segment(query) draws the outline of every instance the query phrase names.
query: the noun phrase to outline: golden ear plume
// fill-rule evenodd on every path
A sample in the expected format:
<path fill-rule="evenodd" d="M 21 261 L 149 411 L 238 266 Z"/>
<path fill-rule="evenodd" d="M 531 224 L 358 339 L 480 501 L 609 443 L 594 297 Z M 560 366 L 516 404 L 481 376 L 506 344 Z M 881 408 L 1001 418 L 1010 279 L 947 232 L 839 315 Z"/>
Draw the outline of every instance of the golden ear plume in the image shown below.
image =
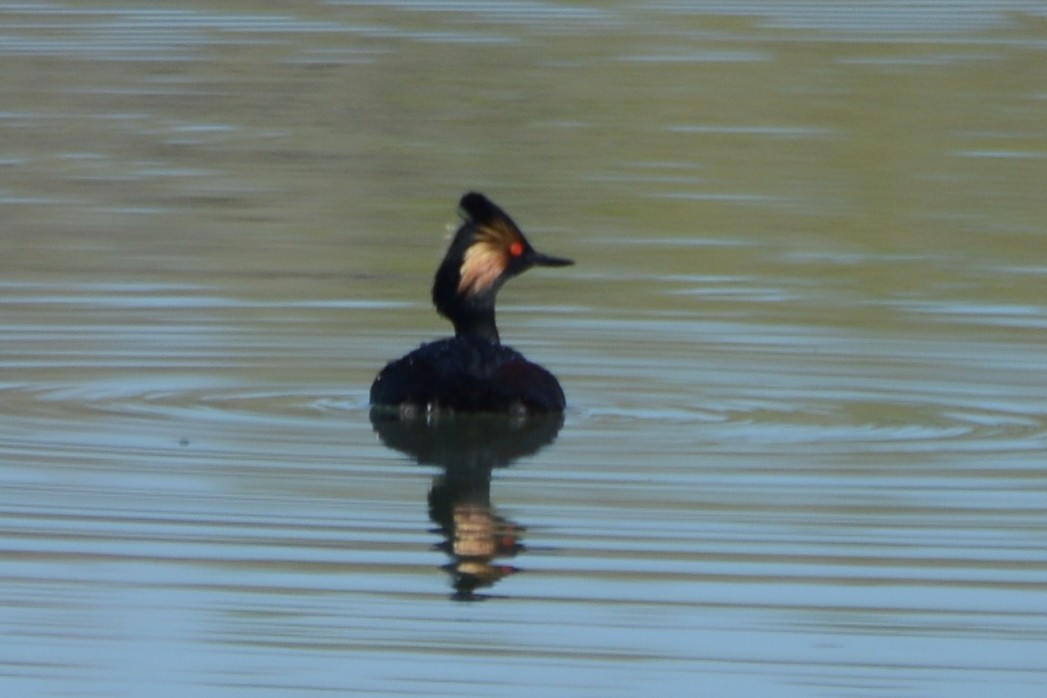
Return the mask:
<path fill-rule="evenodd" d="M 499 221 L 476 227 L 474 242 L 466 249 L 460 271 L 459 294 L 474 295 L 480 294 L 493 288 L 497 280 L 505 271 L 513 254 L 517 250 L 523 251 L 523 240 L 515 229 Z"/>

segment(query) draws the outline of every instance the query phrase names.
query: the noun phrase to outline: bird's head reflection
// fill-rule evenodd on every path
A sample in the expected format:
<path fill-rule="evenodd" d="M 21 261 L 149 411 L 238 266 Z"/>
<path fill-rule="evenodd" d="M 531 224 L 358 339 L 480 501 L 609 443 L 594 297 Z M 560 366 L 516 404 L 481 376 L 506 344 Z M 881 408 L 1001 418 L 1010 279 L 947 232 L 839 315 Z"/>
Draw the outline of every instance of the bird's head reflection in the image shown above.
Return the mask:
<path fill-rule="evenodd" d="M 521 539 L 525 528 L 499 515 L 491 503 L 490 487 L 493 468 L 509 466 L 514 460 L 535 453 L 554 440 L 563 424 L 563 414 L 520 417 L 508 417 L 500 415 L 454 415 L 405 419 L 397 414 L 374 409 L 371 413 L 372 425 L 385 445 L 410 456 L 422 465 L 434 465 L 443 469 L 434 478 L 428 497 L 429 515 L 444 540 L 437 546 L 449 555 L 451 561 L 443 567 L 451 576 L 455 600 L 476 600 L 478 589 L 491 586 L 519 569 L 504 562 L 524 550 Z"/>

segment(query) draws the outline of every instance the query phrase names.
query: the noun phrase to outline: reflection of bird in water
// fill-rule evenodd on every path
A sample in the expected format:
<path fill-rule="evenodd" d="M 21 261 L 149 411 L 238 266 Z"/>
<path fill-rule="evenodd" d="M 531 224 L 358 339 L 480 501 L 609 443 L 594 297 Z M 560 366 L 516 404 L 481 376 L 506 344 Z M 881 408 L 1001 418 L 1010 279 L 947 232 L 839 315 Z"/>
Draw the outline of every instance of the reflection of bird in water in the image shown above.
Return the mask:
<path fill-rule="evenodd" d="M 501 563 L 499 559 L 515 557 L 523 548 L 520 538 L 524 528 L 497 514 L 489 499 L 490 476 L 473 479 L 463 478 L 446 472 L 435 478 L 428 497 L 430 518 L 436 523 L 445 540 L 438 547 L 448 554 L 452 561 L 442 568 L 451 575 L 456 598 L 464 600 L 472 599 L 477 589 L 491 586 L 503 578 L 517 571 L 515 567 Z"/>
<path fill-rule="evenodd" d="M 525 414 L 563 411 L 565 404 L 564 394 L 556 378 L 546 369 L 525 359 L 520 353 L 501 343 L 495 321 L 495 301 L 498 290 L 509 279 L 534 266 L 565 266 L 572 261 L 537 253 L 506 213 L 479 193 L 467 193 L 459 203 L 465 219 L 436 273 L 431 297 L 439 313 L 454 323 L 455 337 L 431 342 L 388 364 L 375 379 L 370 392 L 371 404 L 410 413 L 441 411 Z"/>
<path fill-rule="evenodd" d="M 386 446 L 410 455 L 423 465 L 438 465 L 443 469 L 434 479 L 428 495 L 429 514 L 443 540 L 437 547 L 449 555 L 451 561 L 442 568 L 451 575 L 455 600 L 477 600 L 476 590 L 491 586 L 518 569 L 503 562 L 525 550 L 521 538 L 525 528 L 499 515 L 491 503 L 491 483 L 493 467 L 506 467 L 518 458 L 534 453 L 555 439 L 563 423 L 563 414 L 510 417 L 491 415 L 447 415 L 439 417 L 404 419 L 398 414 L 380 410 L 371 410 L 372 425 Z"/>

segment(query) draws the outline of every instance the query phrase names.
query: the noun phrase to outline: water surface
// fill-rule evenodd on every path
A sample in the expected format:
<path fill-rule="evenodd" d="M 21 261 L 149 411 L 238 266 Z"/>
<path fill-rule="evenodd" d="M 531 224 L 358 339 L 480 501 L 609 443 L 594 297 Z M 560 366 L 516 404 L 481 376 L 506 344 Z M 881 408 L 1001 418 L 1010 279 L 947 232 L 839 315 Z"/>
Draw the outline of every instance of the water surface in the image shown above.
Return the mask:
<path fill-rule="evenodd" d="M 0 607 L 0 682 L 5 696 L 508 695 L 1040 696 L 1047 679 L 1047 383 L 1044 231 L 1047 170 L 1047 14 L 1039 2 L 969 3 L 552 3 L 332 2 L 273 6 L 26 3 L 0 6 L 0 217 Z M 510 212 L 540 250 L 577 259 L 577 267 L 532 271 L 504 288 L 499 315 L 504 340 L 557 373 L 571 403 L 563 421 L 400 425 L 371 421 L 366 390 L 383 362 L 451 329 L 430 308 L 427 290 L 462 192 L 481 188 Z"/>

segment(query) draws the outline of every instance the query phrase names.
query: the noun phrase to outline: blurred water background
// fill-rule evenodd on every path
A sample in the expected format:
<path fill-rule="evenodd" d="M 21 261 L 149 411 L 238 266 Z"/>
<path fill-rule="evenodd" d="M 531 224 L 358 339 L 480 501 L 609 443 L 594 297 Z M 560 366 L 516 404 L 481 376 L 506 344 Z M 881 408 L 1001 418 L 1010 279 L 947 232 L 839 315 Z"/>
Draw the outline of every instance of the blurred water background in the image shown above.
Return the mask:
<path fill-rule="evenodd" d="M 84 2 L 0 3 L 0 688 L 5 696 L 900 696 L 1041 696 L 1047 681 L 1047 11 L 1042 1 L 898 2 L 474 2 L 467 0 L 280 2 Z M 577 259 L 574 268 L 532 271 L 503 289 L 499 316 L 503 339 L 558 374 L 571 406 L 561 423 L 448 426 L 436 436 L 370 421 L 366 389 L 384 362 L 451 328 L 431 310 L 427 292 L 461 193 L 481 189 L 510 212 L 540 250 Z"/>

